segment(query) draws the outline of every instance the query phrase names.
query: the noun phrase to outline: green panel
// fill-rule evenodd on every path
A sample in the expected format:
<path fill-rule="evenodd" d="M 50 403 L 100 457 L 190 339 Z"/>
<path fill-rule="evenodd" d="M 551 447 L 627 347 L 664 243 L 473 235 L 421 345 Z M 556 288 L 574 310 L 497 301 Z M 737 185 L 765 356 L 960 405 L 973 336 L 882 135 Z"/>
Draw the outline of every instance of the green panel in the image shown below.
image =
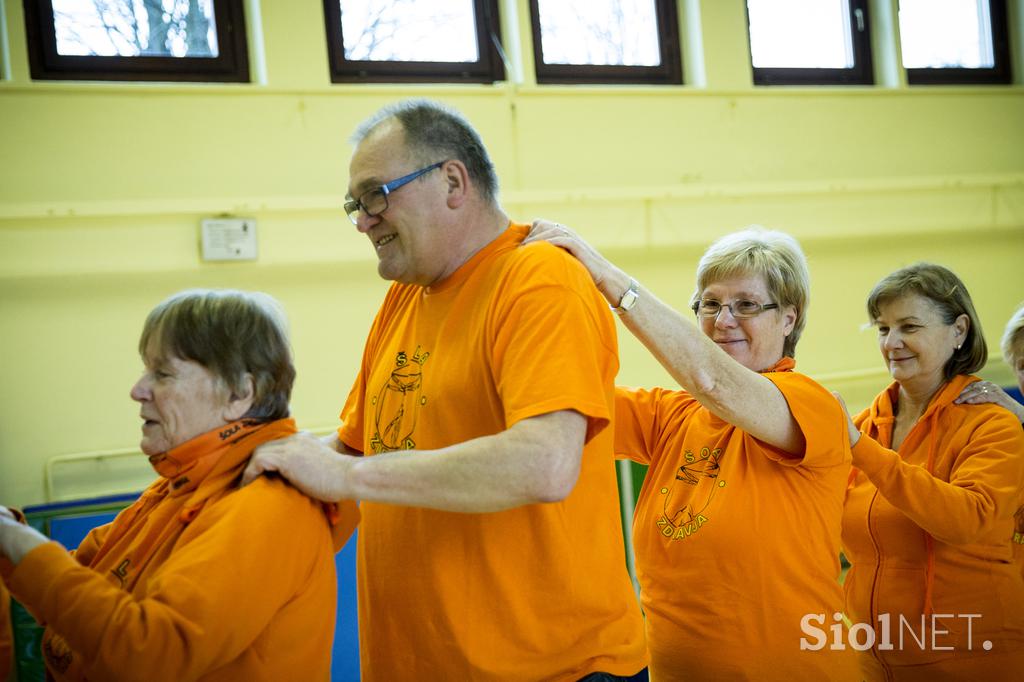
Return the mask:
<path fill-rule="evenodd" d="M 45 666 L 43 662 L 41 650 L 41 642 L 43 630 L 21 604 L 12 599 L 11 606 L 11 615 L 14 643 L 15 662 L 14 666 L 15 678 L 18 682 L 45 682 Z"/>
<path fill-rule="evenodd" d="M 632 523 L 634 509 L 624 509 L 624 505 L 620 504 L 620 516 L 626 555 L 626 562 L 630 569 L 631 578 L 635 581 L 636 577 L 630 560 L 629 533 Z M 647 470 L 647 466 L 629 461 L 632 480 L 632 500 L 637 500 Z M 625 498 L 624 491 L 625 484 L 622 478 L 619 466 L 615 467 L 620 499 Z"/>
<path fill-rule="evenodd" d="M 630 463 L 632 471 L 634 494 L 634 499 L 638 500 L 648 467 L 639 463 L 631 461 Z"/>

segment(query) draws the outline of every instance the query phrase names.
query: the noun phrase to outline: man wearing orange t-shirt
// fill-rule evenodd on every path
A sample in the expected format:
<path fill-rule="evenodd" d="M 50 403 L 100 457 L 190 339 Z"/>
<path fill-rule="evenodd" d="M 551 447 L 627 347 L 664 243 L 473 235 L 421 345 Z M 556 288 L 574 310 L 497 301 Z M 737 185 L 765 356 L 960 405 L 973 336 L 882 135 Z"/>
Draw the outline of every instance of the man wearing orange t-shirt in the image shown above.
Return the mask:
<path fill-rule="evenodd" d="M 545 244 L 519 248 L 529 226 L 512 224 L 496 202 L 497 179 L 477 132 L 458 115 L 432 102 L 413 101 L 387 107 L 360 128 L 350 166 L 348 217 L 375 245 L 380 276 L 394 281 L 370 330 L 358 376 L 342 412 L 342 427 L 326 444 L 306 434 L 263 446 L 252 460 L 245 479 L 276 470 L 309 495 L 323 500 L 360 499 L 363 516 L 358 559 L 362 673 L 364 680 L 449 679 L 618 679 L 643 674 L 647 661 L 642 619 L 625 567 L 614 470 L 612 428 L 617 347 L 611 313 L 584 269 L 563 251 Z"/>

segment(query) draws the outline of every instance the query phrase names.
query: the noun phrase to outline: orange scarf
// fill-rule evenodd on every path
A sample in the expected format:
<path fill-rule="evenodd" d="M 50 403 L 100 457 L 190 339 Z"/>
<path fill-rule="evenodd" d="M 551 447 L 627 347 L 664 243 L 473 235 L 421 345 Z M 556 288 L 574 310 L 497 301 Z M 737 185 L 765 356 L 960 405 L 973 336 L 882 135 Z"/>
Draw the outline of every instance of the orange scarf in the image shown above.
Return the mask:
<path fill-rule="evenodd" d="M 115 519 L 103 544 L 89 562 L 89 567 L 115 581 L 121 588 L 131 592 L 140 575 L 155 557 L 162 564 L 189 523 L 195 519 L 207 502 L 214 502 L 234 490 L 238 480 L 254 449 L 263 443 L 296 433 L 294 421 L 290 418 L 267 423 L 261 423 L 243 419 L 198 436 L 167 452 L 150 457 L 150 461 L 161 477 L 145 491 L 138 500 Z"/>
<path fill-rule="evenodd" d="M 782 372 L 791 371 L 795 368 L 795 361 L 792 357 L 784 356 L 779 360 L 770 368 L 766 369 L 762 373 Z"/>
<path fill-rule="evenodd" d="M 150 564 L 158 567 L 167 561 L 181 535 L 208 502 L 215 502 L 237 489 L 237 483 L 254 449 L 263 443 L 296 433 L 295 423 L 291 418 L 265 423 L 242 419 L 198 436 L 167 452 L 150 457 L 150 461 L 161 477 L 141 494 L 137 501 L 118 515 L 92 557 L 83 559 L 88 567 L 125 591 L 134 592 L 140 578 Z M 50 674 L 62 680 L 85 680 L 81 657 L 70 655 L 70 650 L 61 636 L 48 628 L 44 633 L 42 647 Z"/>

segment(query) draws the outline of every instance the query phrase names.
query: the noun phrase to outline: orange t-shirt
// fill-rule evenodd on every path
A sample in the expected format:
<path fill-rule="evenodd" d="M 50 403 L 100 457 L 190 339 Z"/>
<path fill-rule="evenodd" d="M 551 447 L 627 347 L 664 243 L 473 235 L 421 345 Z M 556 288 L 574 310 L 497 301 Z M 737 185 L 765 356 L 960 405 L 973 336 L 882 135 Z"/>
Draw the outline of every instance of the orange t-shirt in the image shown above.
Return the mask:
<path fill-rule="evenodd" d="M 782 392 L 805 438 L 807 447 L 802 457 L 790 456 L 720 419 L 685 391 L 617 389 L 615 452 L 649 466 L 634 514 L 633 537 L 651 657 L 651 678 L 657 680 L 849 680 L 858 678 L 853 651 L 800 650 L 801 639 L 817 644 L 801 627 L 807 613 L 824 616 L 813 624 L 828 633 L 843 605 L 840 583 L 839 540 L 843 493 L 851 464 L 845 416 L 834 396 L 806 376 L 788 371 L 794 363 L 786 357 L 765 375 Z"/>
<path fill-rule="evenodd" d="M 545 243 L 519 248 L 529 226 L 515 224 L 435 288 L 396 284 L 390 289 L 369 333 L 361 369 L 341 416 L 340 440 L 367 455 L 402 449 L 433 449 L 504 431 L 521 420 L 560 410 L 574 410 L 587 417 L 589 425 L 578 482 L 569 496 L 559 503 L 527 505 L 496 513 L 459 513 L 363 502 L 358 556 L 361 665 L 363 680 L 576 680 L 596 670 L 630 676 L 646 666 L 642 619 L 626 570 L 610 428 L 614 376 L 617 370 L 615 329 L 610 312 L 585 270 L 565 252 Z"/>
<path fill-rule="evenodd" d="M 854 420 L 864 435 L 853 449 L 857 473 L 848 492 L 843 519 L 843 544 L 852 566 L 845 580 L 847 611 L 852 621 L 883 630 L 883 614 L 888 614 L 891 649 L 880 649 L 880 641 L 862 656 L 869 679 L 1001 679 L 1006 670 L 1024 667 L 1024 580 L 1015 559 L 1015 514 L 1024 499 L 1024 432 L 1011 413 L 994 404 L 954 404 L 954 400 L 976 376 L 956 376 L 937 394 L 895 452 L 891 448 L 899 384 L 894 383 Z M 986 651 L 984 641 L 993 643 Z"/>

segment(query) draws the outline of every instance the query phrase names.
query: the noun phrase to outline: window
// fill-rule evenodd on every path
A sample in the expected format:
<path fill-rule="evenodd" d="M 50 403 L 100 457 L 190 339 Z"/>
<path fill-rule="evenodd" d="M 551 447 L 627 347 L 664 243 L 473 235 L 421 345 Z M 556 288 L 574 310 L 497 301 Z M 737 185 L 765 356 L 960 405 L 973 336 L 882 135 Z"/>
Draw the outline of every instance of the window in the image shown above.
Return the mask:
<path fill-rule="evenodd" d="M 869 84 L 873 82 L 866 0 L 747 0 L 747 7 L 752 64 L 755 85 L 796 85 Z"/>
<path fill-rule="evenodd" d="M 504 78 L 504 68 L 500 52 L 500 31 L 497 0 L 324 0 L 325 16 L 332 82 L 493 82 Z"/>
<path fill-rule="evenodd" d="M 678 84 L 682 82 L 682 71 L 675 0 L 530 0 L 537 83 L 647 83 Z"/>
<path fill-rule="evenodd" d="M 249 75 L 244 16 L 241 0 L 24 0 L 31 75 L 34 80 L 120 80 L 249 82 Z"/>
<path fill-rule="evenodd" d="M 1011 82 L 1005 0 L 899 0 L 899 21 L 903 63 L 909 84 L 926 84 L 1007 83 Z"/>

